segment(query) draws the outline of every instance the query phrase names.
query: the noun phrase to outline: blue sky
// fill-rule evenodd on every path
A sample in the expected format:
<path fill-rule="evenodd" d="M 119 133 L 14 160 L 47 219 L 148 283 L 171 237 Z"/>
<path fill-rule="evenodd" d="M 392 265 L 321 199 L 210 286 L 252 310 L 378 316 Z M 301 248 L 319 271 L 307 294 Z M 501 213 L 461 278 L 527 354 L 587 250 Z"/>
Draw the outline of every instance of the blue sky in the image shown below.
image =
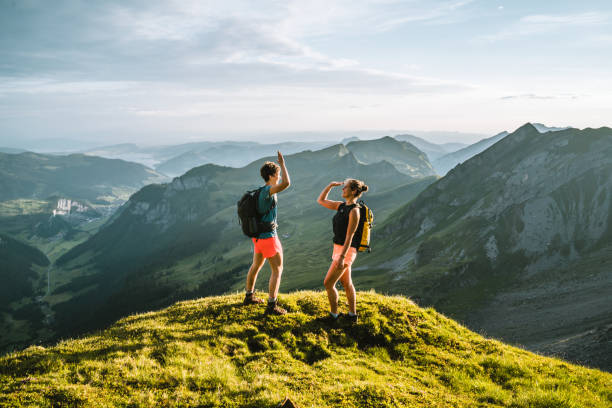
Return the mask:
<path fill-rule="evenodd" d="M 555 126 L 593 127 L 612 126 L 612 7 L 609 1 L 431 0 L 307 1 L 70 1 L 0 0 L 0 145 L 10 140 L 68 137 L 99 141 L 135 143 L 238 138 L 306 132 L 438 130 L 493 134 L 503 130 L 511 131 L 529 120 Z"/>

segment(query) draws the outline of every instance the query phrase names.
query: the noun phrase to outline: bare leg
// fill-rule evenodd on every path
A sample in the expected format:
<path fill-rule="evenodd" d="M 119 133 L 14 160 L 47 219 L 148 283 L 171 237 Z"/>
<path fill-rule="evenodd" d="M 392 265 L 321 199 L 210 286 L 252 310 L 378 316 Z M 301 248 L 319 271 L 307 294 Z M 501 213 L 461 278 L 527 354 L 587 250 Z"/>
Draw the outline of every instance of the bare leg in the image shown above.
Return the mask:
<path fill-rule="evenodd" d="M 246 284 L 246 292 L 250 292 L 254 291 L 255 284 L 257 276 L 263 265 L 265 261 L 265 259 L 261 253 L 253 253 L 253 261 L 251 266 L 247 275 Z"/>
<path fill-rule="evenodd" d="M 340 277 L 342 276 L 345 271 L 335 260 L 331 265 L 328 271 L 324 281 L 324 285 L 326 289 L 330 306 L 330 311 L 335 314 L 337 314 L 338 308 L 338 293 L 335 286 Z"/>
<path fill-rule="evenodd" d="M 268 259 L 271 270 L 271 274 L 269 284 L 269 299 L 277 299 L 283 270 L 283 256 L 281 252 L 277 252 L 276 254 Z"/>
<path fill-rule="evenodd" d="M 351 273 L 352 271 L 350 266 L 344 270 L 344 272 L 340 278 L 340 280 L 345 290 L 348 302 L 349 312 L 355 314 L 356 314 L 356 294 L 354 286 L 352 280 Z"/>

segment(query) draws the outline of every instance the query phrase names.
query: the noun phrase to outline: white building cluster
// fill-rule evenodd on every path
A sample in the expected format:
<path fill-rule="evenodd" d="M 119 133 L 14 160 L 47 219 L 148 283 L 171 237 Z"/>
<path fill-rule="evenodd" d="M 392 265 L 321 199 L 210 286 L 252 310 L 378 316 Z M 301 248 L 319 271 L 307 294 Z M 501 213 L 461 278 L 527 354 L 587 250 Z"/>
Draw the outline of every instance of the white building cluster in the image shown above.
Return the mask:
<path fill-rule="evenodd" d="M 87 210 L 87 207 L 76 201 L 73 201 L 69 199 L 60 199 L 58 201 L 56 209 L 53 210 L 53 215 L 67 215 L 71 213 L 71 211 L 84 212 Z"/>

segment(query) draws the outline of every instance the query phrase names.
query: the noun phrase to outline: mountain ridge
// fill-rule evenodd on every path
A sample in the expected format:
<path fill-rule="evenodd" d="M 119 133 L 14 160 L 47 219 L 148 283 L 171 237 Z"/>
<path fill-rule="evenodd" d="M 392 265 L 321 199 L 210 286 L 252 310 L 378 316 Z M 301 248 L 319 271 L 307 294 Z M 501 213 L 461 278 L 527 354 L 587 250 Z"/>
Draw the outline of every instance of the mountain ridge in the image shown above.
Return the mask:
<path fill-rule="evenodd" d="M 395 280 L 397 288 L 465 322 L 471 327 L 478 327 L 509 341 L 537 346 L 538 350 L 546 351 L 545 342 L 552 344 L 588 330 L 602 328 L 612 320 L 604 305 L 612 292 L 612 275 L 606 265 L 604 255 L 593 255 L 612 245 L 612 129 L 579 130 L 573 129 L 541 133 L 532 124 L 526 124 L 482 152 L 454 168 L 445 176 L 425 189 L 415 200 L 398 210 L 391 216 L 396 222 L 382 225 L 383 250 L 368 260 L 368 268 L 376 268 L 375 263 L 380 261 Z M 610 347 L 605 336 L 569 358 L 610 369 L 609 359 L 597 360 L 593 357 L 610 354 Z M 521 293 L 529 293 L 528 281 L 539 288 L 537 304 L 542 313 L 523 311 L 519 305 L 527 298 Z M 553 272 L 592 256 L 593 260 L 582 274 Z M 499 317 L 520 312 L 525 320 L 509 330 L 498 322 Z M 561 294 L 574 301 L 571 308 L 564 309 L 556 301 Z M 546 339 L 535 316 L 545 320 L 550 328 Z M 598 296 L 588 296 L 589 291 Z"/>

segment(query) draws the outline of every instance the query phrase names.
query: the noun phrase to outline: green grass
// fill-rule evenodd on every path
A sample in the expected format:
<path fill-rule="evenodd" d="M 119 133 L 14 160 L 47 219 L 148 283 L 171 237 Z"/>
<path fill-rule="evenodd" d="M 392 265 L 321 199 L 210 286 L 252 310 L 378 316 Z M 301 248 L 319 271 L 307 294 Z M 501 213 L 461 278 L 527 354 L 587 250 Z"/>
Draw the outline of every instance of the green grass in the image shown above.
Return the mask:
<path fill-rule="evenodd" d="M 51 212 L 52 205 L 47 201 L 31 199 L 18 199 L 1 202 L 0 200 L 0 215 L 4 217 L 10 217 L 14 216 L 35 214 L 43 212 Z"/>
<path fill-rule="evenodd" d="M 149 406 L 185 407 L 273 407 L 287 395 L 301 407 L 477 407 L 608 407 L 612 401 L 612 375 L 540 356 L 481 337 L 430 309 L 421 309 L 404 297 L 387 297 L 370 292 L 358 294 L 359 323 L 354 326 L 325 324 L 320 318 L 326 314 L 327 302 L 324 292 L 298 292 L 281 296 L 281 301 L 290 311 L 289 315 L 265 317 L 260 306 L 241 307 L 242 294 L 199 299 L 178 303 L 164 310 L 126 317 L 103 331 L 78 339 L 64 341 L 50 348 L 36 346 L 0 358 L 0 405 L 4 407 L 37 406 L 105 407 L 110 406 L 134 407 Z"/>

